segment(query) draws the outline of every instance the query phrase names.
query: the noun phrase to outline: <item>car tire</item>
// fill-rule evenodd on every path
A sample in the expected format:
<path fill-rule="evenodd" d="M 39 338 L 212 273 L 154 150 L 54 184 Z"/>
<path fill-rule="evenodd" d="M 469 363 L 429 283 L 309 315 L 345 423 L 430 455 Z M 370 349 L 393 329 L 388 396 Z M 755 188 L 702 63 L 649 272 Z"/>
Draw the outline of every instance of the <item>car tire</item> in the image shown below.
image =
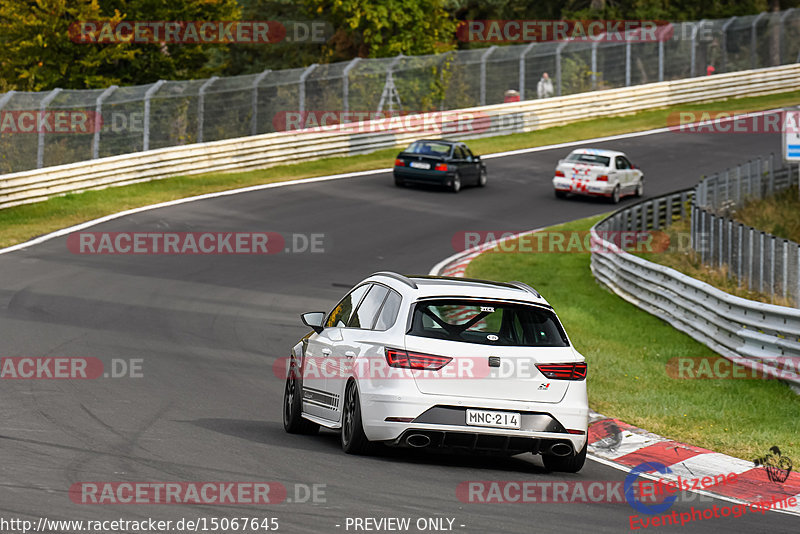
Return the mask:
<path fill-rule="evenodd" d="M 588 439 L 582 450 L 576 455 L 562 456 L 548 455 L 542 454 L 542 461 L 545 468 L 549 471 L 576 473 L 581 470 L 585 463 L 587 453 Z"/>
<path fill-rule="evenodd" d="M 563 191 L 555 190 L 555 194 L 556 198 L 560 199 L 564 199 L 567 197 L 567 193 Z"/>
<path fill-rule="evenodd" d="M 450 191 L 454 193 L 458 193 L 461 189 L 462 185 L 461 179 L 459 174 L 455 174 L 450 185 Z"/>
<path fill-rule="evenodd" d="M 481 168 L 479 172 L 479 175 L 478 179 L 477 184 L 479 187 L 485 187 L 487 183 L 488 179 L 487 172 L 485 168 Z"/>
<path fill-rule="evenodd" d="M 404 187 L 405 183 L 404 183 L 403 179 L 396 176 L 394 178 L 394 182 L 395 186 L 400 187 Z"/>
<path fill-rule="evenodd" d="M 641 177 L 635 191 L 635 196 L 638 198 L 642 197 L 644 193 L 644 177 Z"/>
<path fill-rule="evenodd" d="M 613 204 L 618 204 L 620 200 L 620 187 L 618 184 L 614 189 L 611 196 L 608 200 Z"/>
<path fill-rule="evenodd" d="M 302 410 L 302 398 L 300 393 L 302 390 L 302 379 L 299 375 L 296 365 L 292 362 L 286 381 L 284 390 L 283 409 L 283 418 L 284 428 L 287 433 L 294 434 L 315 434 L 319 429 L 319 425 L 303 418 L 301 414 Z"/>
<path fill-rule="evenodd" d="M 371 449 L 371 445 L 364 432 L 361 414 L 361 410 L 358 390 L 354 381 L 350 381 L 346 388 L 342 414 L 341 442 L 343 451 L 348 454 L 360 455 L 368 453 Z"/>

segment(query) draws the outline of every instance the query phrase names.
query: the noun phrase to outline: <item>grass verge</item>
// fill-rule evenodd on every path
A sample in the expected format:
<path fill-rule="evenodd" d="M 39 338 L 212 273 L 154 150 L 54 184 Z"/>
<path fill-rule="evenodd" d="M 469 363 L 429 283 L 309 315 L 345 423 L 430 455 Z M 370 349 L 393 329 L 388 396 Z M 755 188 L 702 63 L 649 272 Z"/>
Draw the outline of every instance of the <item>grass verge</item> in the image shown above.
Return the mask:
<path fill-rule="evenodd" d="M 388 167 L 392 164 L 397 147 L 359 156 L 332 158 L 247 172 L 179 177 L 58 197 L 39 203 L 0 210 L 0 247 L 10 246 L 52 231 L 123 210 L 195 195 L 249 186 L 304 178 Z M 474 151 L 481 154 L 553 144 L 657 128 L 666 126 L 668 114 L 673 111 L 707 110 L 730 111 L 743 110 L 754 111 L 794 105 L 800 100 L 800 91 L 786 93 L 700 104 L 678 106 L 619 117 L 588 120 L 564 126 L 549 128 L 533 132 L 475 140 L 469 143 Z"/>
<path fill-rule="evenodd" d="M 657 318 L 639 309 L 598 285 L 590 272 L 590 255 L 582 253 L 483 253 L 468 266 L 466 276 L 504 281 L 521 280 L 537 288 L 554 307 L 578 350 L 585 356 L 589 365 L 588 385 L 590 406 L 604 415 L 614 417 L 669 438 L 748 460 L 767 453 L 776 444 L 786 456 L 800 458 L 800 434 L 797 427 L 797 414 L 800 409 L 800 398 L 781 382 L 755 379 L 682 380 L 670 378 L 665 371 L 669 359 L 684 356 L 715 356 L 714 352 Z M 554 231 L 586 231 L 603 216 L 599 216 L 549 228 Z"/>

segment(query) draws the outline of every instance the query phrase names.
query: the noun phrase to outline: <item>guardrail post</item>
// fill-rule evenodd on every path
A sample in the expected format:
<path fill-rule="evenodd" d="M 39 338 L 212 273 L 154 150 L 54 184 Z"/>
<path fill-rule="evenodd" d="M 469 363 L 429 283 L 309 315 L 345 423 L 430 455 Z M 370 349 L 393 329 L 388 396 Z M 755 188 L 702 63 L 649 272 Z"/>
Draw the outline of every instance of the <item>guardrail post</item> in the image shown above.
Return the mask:
<path fill-rule="evenodd" d="M 37 119 L 37 124 L 45 118 L 43 115 L 45 114 L 47 105 L 63 90 L 60 88 L 55 88 L 40 102 L 39 116 Z M 45 133 L 43 128 L 39 128 L 37 150 L 37 168 L 43 168 L 44 150 L 44 137 Z"/>
<path fill-rule="evenodd" d="M 519 60 L 519 80 L 518 84 L 519 86 L 520 100 L 525 100 L 525 90 L 526 84 L 525 80 L 526 76 L 526 67 L 525 60 L 527 55 L 537 42 L 533 42 L 528 44 L 521 54 Z"/>
<path fill-rule="evenodd" d="M 205 100 L 205 92 L 218 78 L 218 76 L 213 76 L 203 83 L 199 89 L 198 94 L 198 108 L 197 112 L 198 116 L 197 121 L 197 143 L 203 142 L 204 122 Z"/>
<path fill-rule="evenodd" d="M 773 297 L 775 293 L 775 259 L 776 261 L 775 252 L 776 254 L 775 237 L 770 235 L 770 264 L 768 270 L 770 277 L 770 281 L 769 292 Z"/>
<path fill-rule="evenodd" d="M 599 42 L 593 40 L 591 48 L 591 76 L 592 90 L 597 90 L 597 75 L 598 71 L 597 66 L 597 50 Z"/>
<path fill-rule="evenodd" d="M 492 45 L 481 55 L 480 62 L 480 105 L 482 106 L 486 105 L 486 63 L 489 56 L 497 49 L 497 45 Z"/>
<path fill-rule="evenodd" d="M 110 85 L 96 100 L 94 122 L 92 153 L 92 159 L 97 159 L 99 156 L 99 148 L 102 125 L 102 103 L 119 87 L 116 85 Z"/>
<path fill-rule="evenodd" d="M 257 135 L 258 131 L 258 91 L 259 85 L 263 80 L 271 71 L 271 69 L 266 69 L 259 74 L 254 80 L 252 86 L 252 102 L 251 125 L 251 135 Z"/>
<path fill-rule="evenodd" d="M 299 79 L 299 95 L 298 110 L 301 114 L 305 112 L 306 94 L 306 80 L 310 75 L 319 65 L 315 63 L 307 67 L 301 75 Z"/>
<path fill-rule="evenodd" d="M 556 96 L 562 96 L 562 69 L 561 52 L 564 47 L 568 44 L 568 41 L 562 41 L 556 48 Z"/>
<path fill-rule="evenodd" d="M 787 32 L 785 26 L 785 20 L 791 12 L 795 11 L 795 8 L 788 8 L 780 18 L 779 29 L 779 63 L 784 65 L 784 39 Z"/>
<path fill-rule="evenodd" d="M 748 275 L 747 274 L 748 282 L 748 288 L 751 289 L 754 287 L 754 230 L 752 227 L 748 227 Z"/>
<path fill-rule="evenodd" d="M 727 50 L 727 28 L 738 18 L 735 16 L 733 16 L 724 23 L 721 28 L 722 37 L 721 42 L 721 50 L 722 54 L 721 67 L 720 72 L 723 73 L 727 72 L 727 59 L 728 55 Z"/>
<path fill-rule="evenodd" d="M 350 61 L 343 71 L 342 78 L 342 88 L 343 92 L 342 96 L 343 104 L 343 110 L 345 113 L 349 112 L 349 74 L 352 69 L 360 62 L 362 58 L 356 57 Z"/>
<path fill-rule="evenodd" d="M 730 219 L 726 219 L 726 224 L 727 230 L 726 234 L 727 248 L 727 261 L 726 259 L 728 275 L 730 277 L 734 276 L 733 265 L 733 221 Z"/>
<path fill-rule="evenodd" d="M 724 229 L 725 223 L 725 218 L 721 217 L 717 217 L 718 225 L 718 235 L 717 239 L 719 244 L 718 251 L 717 265 L 721 268 L 725 263 L 724 247 L 725 239 L 725 233 Z"/>
<path fill-rule="evenodd" d="M 758 291 L 763 293 L 764 289 L 764 275 L 765 267 L 764 263 L 766 254 L 764 245 L 765 239 L 765 235 L 763 231 L 761 231 L 759 239 L 760 239 L 759 250 L 759 276 Z"/>
<path fill-rule="evenodd" d="M 757 68 L 756 65 L 757 44 L 756 31 L 756 27 L 758 23 L 767 13 L 762 11 L 753 21 L 751 24 L 751 38 L 750 49 L 751 69 Z"/>
<path fill-rule="evenodd" d="M 143 150 L 145 151 L 149 150 L 150 138 L 151 101 L 152 97 L 165 82 L 165 80 L 159 80 L 147 90 L 144 96 L 144 106 L 143 129 Z"/>

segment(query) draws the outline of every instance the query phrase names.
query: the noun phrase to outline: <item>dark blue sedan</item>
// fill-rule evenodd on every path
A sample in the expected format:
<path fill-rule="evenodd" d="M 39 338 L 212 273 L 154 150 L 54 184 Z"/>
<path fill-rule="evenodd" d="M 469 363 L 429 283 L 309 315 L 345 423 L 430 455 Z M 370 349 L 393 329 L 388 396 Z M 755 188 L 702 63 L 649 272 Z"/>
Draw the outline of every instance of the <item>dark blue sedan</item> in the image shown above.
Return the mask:
<path fill-rule="evenodd" d="M 397 156 L 393 171 L 395 184 L 401 187 L 407 184 L 432 184 L 441 185 L 448 188 L 454 192 L 458 192 L 463 185 L 476 185 L 482 187 L 486 185 L 487 179 L 486 167 L 479 157 L 474 155 L 464 143 L 444 140 L 419 140 L 414 142 Z"/>

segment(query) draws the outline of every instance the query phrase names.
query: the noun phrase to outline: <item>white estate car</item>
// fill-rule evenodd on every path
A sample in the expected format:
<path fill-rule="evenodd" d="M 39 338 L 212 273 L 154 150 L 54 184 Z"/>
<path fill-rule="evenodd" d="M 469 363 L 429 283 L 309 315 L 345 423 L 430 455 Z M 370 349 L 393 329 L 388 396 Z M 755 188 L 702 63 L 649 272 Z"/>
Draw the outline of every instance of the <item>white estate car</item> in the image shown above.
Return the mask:
<path fill-rule="evenodd" d="M 520 282 L 503 283 L 460 278 L 409 276 L 380 271 L 358 284 L 329 312 L 307 312 L 300 317 L 313 330 L 293 348 L 284 392 L 283 417 L 285 430 L 290 433 L 314 433 L 322 426 L 340 431 L 344 452 L 356 454 L 367 452 L 375 442 L 404 447 L 457 449 L 511 454 L 526 453 L 541 454 L 546 469 L 576 473 L 584 464 L 587 447 L 588 411 L 586 380 L 587 367 L 583 356 L 575 350 L 551 306 L 532 288 Z"/>
<path fill-rule="evenodd" d="M 643 172 L 630 162 L 624 153 L 616 151 L 587 148 L 573 150 L 565 159 L 560 160 L 556 168 L 553 183 L 556 197 L 564 198 L 569 194 L 590 195 L 607 197 L 612 203 L 617 203 L 622 196 L 633 195 L 640 197 L 644 192 L 644 179 Z"/>

